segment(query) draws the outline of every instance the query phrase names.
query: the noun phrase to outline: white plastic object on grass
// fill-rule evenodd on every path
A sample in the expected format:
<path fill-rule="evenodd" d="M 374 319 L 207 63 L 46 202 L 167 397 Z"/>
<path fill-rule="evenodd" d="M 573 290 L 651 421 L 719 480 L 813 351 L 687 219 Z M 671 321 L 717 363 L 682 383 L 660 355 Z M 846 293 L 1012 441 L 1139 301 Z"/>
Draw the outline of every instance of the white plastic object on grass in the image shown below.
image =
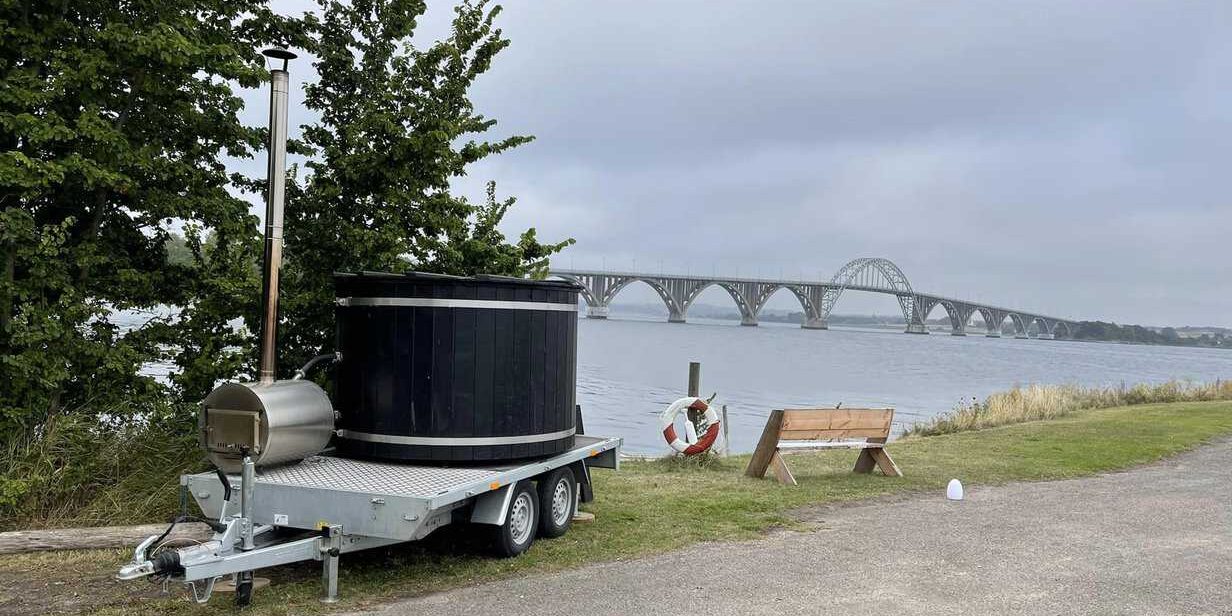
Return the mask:
<path fill-rule="evenodd" d="M 947 499 L 957 501 L 963 500 L 964 496 L 964 490 L 961 482 L 957 479 L 951 479 L 947 486 L 946 495 Z"/>

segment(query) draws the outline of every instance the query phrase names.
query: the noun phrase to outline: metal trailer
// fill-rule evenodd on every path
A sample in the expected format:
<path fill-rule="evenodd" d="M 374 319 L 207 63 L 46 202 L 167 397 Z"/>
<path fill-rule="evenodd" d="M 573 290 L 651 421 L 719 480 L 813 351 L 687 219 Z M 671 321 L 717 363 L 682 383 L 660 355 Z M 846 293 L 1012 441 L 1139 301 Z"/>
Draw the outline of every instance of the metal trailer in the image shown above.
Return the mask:
<path fill-rule="evenodd" d="M 388 463 L 338 457 L 325 453 L 295 464 L 257 470 L 251 459 L 245 457 L 240 475 L 205 473 L 181 476 L 181 491 L 192 496 L 216 532 L 210 540 L 192 547 L 158 550 L 162 537 L 149 537 L 136 548 L 133 560 L 119 571 L 120 580 L 157 574 L 190 585 L 195 600 L 202 604 L 210 599 L 216 580 L 232 575 L 239 604 L 247 603 L 252 593 L 252 572 L 257 569 L 309 560 L 323 562 L 323 602 L 336 602 L 340 554 L 419 539 L 454 521 L 493 526 L 500 554 L 511 557 L 525 550 L 538 534 L 559 537 L 577 511 L 578 502 L 592 501 L 589 467 L 618 469 L 622 439 L 577 435 L 573 449 L 550 458 L 487 466 L 436 466 Z M 557 533 L 542 531 L 539 510 L 550 516 Z"/>

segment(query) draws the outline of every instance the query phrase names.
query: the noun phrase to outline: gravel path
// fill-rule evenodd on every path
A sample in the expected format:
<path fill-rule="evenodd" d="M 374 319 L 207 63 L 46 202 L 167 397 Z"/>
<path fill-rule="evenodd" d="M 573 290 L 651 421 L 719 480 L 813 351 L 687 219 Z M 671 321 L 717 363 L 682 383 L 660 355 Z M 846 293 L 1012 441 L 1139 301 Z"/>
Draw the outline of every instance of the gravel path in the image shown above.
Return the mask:
<path fill-rule="evenodd" d="M 778 532 L 758 541 L 701 545 L 671 554 L 487 584 L 407 600 L 382 607 L 376 614 L 480 615 L 485 614 L 587 615 L 730 614 L 1232 614 L 1232 441 L 1224 441 L 1149 467 L 1084 479 L 969 489 L 966 502 L 947 502 L 943 494 L 805 512 L 817 529 L 809 532 Z"/>

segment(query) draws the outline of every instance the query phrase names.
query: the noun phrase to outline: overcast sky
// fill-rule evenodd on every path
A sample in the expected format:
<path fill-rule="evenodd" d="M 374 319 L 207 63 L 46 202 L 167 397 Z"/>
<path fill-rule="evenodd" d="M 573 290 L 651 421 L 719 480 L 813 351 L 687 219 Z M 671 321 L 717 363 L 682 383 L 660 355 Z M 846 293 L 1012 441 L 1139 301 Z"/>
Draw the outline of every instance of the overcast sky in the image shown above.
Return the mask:
<path fill-rule="evenodd" d="M 507 220 L 510 233 L 534 225 L 545 240 L 573 237 L 578 243 L 555 260 L 558 266 L 826 279 L 852 257 L 881 256 L 898 263 L 918 290 L 970 298 L 1063 316 L 1152 324 L 1232 325 L 1232 90 L 1232 2 L 743 2 L 619 2 L 508 0 L 499 24 L 512 42 L 473 94 L 479 111 L 501 121 L 493 135 L 534 134 L 537 141 L 474 167 L 458 187 L 479 199 L 487 179 L 520 201 Z M 850 295 L 835 312 L 896 312 L 893 299 Z M 424 26 L 424 35 L 441 35 L 450 5 L 438 2 Z M 794 300 L 784 291 L 770 305 L 790 309 Z M 289 13 L 306 5 L 298 0 L 274 3 Z M 721 304 L 722 292 L 711 289 L 703 301 Z M 308 63 L 300 63 L 295 76 L 311 79 Z"/>

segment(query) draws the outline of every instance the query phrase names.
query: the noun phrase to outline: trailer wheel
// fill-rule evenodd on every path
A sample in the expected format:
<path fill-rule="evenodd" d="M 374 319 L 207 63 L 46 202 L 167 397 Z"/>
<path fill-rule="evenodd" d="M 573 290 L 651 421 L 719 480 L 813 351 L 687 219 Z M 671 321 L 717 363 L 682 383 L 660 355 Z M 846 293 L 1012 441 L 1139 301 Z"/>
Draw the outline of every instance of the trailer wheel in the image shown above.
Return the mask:
<path fill-rule="evenodd" d="M 539 500 L 535 489 L 529 481 L 523 481 L 516 485 L 504 522 L 501 526 L 493 527 L 495 532 L 493 550 L 498 557 L 514 557 L 526 551 L 535 539 L 539 515 Z"/>
<path fill-rule="evenodd" d="M 539 533 L 541 537 L 554 538 L 564 535 L 569 529 L 573 516 L 577 491 L 575 477 L 570 467 L 561 467 L 546 474 L 538 481 L 539 500 L 543 509 L 539 523 Z"/>

